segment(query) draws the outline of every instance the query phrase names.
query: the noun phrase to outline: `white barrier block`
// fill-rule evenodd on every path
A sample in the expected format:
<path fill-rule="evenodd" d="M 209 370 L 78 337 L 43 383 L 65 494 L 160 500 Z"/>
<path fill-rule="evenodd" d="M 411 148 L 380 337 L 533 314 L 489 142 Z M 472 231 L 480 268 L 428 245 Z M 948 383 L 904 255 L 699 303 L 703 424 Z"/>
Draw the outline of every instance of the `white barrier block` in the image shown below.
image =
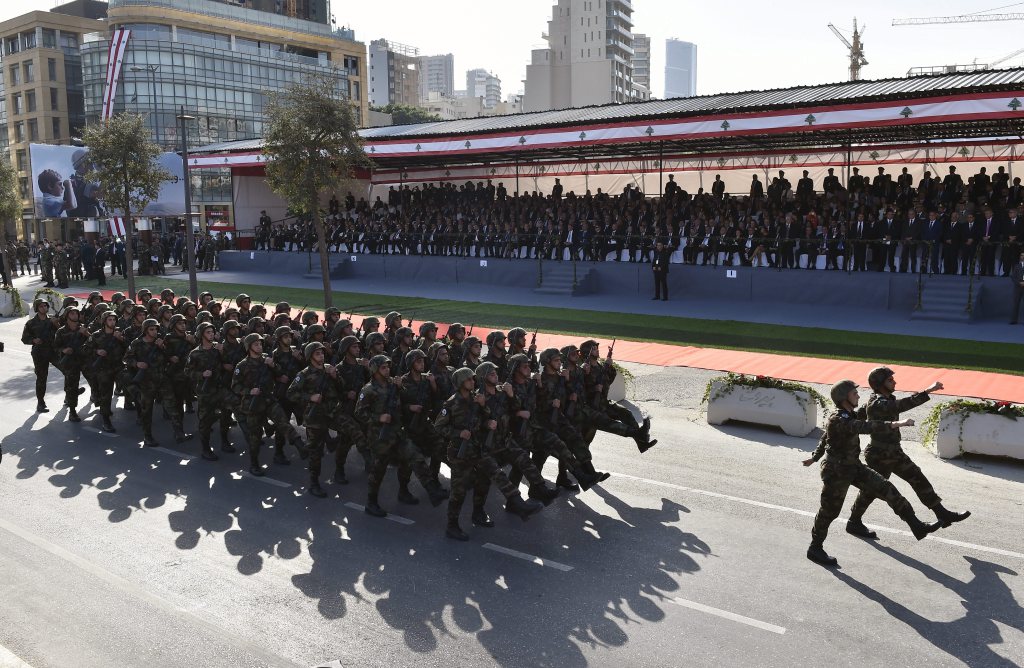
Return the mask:
<path fill-rule="evenodd" d="M 14 317 L 16 304 L 15 299 L 20 299 L 20 295 L 14 297 L 9 293 L 5 291 L 0 291 L 0 317 Z M 22 311 L 26 315 L 31 313 L 31 304 L 21 301 Z"/>
<path fill-rule="evenodd" d="M 619 402 L 626 399 L 626 387 L 623 373 L 620 370 L 616 375 L 609 389 L 608 396 L 608 400 L 614 402 Z"/>
<path fill-rule="evenodd" d="M 943 410 L 933 442 L 929 444 L 939 457 L 947 459 L 959 457 L 964 453 L 980 454 L 1024 459 L 1024 420 L 1020 419 L 1015 420 L 1001 415 L 984 413 L 970 413 L 964 418 L 959 413 Z"/>
<path fill-rule="evenodd" d="M 793 392 L 772 388 L 733 385 L 731 391 L 724 393 L 725 384 L 721 381 L 713 381 L 708 401 L 707 416 L 708 423 L 719 425 L 731 420 L 736 420 L 758 424 L 780 427 L 786 434 L 793 436 L 807 436 L 815 429 L 817 421 L 817 403 L 807 392 Z"/>

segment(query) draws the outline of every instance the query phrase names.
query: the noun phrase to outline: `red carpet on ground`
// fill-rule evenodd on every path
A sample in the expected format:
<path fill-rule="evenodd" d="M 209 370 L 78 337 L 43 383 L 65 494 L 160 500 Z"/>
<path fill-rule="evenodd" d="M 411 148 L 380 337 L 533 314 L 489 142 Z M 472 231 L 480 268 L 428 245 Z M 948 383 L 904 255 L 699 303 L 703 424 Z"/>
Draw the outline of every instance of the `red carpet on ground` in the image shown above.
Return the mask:
<path fill-rule="evenodd" d="M 870 369 L 887 361 L 873 363 L 728 350 L 622 340 L 616 343 L 614 358 L 621 361 L 662 366 L 677 366 L 765 376 L 801 382 L 831 384 L 843 379 L 850 379 L 864 386 Z M 919 391 L 937 380 L 943 383 L 945 389 L 937 394 L 1024 403 L 1024 378 L 1008 374 L 914 366 L 890 365 L 895 371 L 899 391 Z M 581 343 L 581 338 L 542 333 L 537 336 L 538 349 Z M 597 339 L 602 345 L 602 354 L 606 353 L 610 340 Z M 88 296 L 88 292 L 67 293 L 81 300 Z M 448 323 L 437 323 L 442 336 L 446 331 Z M 476 333 L 482 340 L 488 333 L 481 328 Z M 109 299 L 114 291 L 101 291 L 105 299 Z M 365 315 L 354 315 L 353 320 L 357 325 Z M 421 322 L 413 322 L 413 328 L 416 332 Z M 293 317 L 299 313 L 299 309 L 293 309 Z"/>

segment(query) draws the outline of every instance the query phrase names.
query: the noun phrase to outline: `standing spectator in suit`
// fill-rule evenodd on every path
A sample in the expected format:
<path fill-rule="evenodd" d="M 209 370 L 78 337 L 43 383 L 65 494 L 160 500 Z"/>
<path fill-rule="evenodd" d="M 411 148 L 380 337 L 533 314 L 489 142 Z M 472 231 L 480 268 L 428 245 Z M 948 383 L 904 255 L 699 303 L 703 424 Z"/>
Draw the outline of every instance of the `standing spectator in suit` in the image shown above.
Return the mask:
<path fill-rule="evenodd" d="M 992 175 L 991 183 L 994 191 L 998 194 L 1009 188 L 1009 174 L 1005 171 L 1005 167 L 1000 166 L 995 174 Z"/>
<path fill-rule="evenodd" d="M 827 194 L 833 194 L 839 191 L 841 187 L 838 177 L 834 175 L 834 168 L 829 168 L 827 171 L 827 175 L 823 180 L 823 191 Z"/>
<path fill-rule="evenodd" d="M 865 220 L 865 216 L 862 209 L 857 215 L 856 220 L 850 227 L 848 238 L 848 245 L 852 240 L 853 271 L 866 271 L 867 243 L 871 237 L 871 233 L 870 224 Z"/>
<path fill-rule="evenodd" d="M 975 219 L 975 214 L 972 212 L 968 212 L 961 254 L 961 259 L 960 274 L 967 275 L 974 270 L 973 263 L 976 255 L 977 245 L 981 237 L 981 227 Z"/>
<path fill-rule="evenodd" d="M 955 166 L 950 166 L 948 175 L 943 179 L 942 201 L 948 205 L 955 204 L 959 202 L 963 193 L 964 187 L 963 180 L 956 172 Z"/>
<path fill-rule="evenodd" d="M 676 194 L 679 190 L 679 185 L 674 180 L 674 175 L 671 173 L 668 177 L 668 182 L 665 186 L 664 191 L 666 198 L 671 197 Z"/>
<path fill-rule="evenodd" d="M 948 227 L 948 231 L 943 241 L 944 251 L 943 256 L 944 274 L 955 274 L 963 245 L 965 240 L 965 235 L 966 223 L 959 219 L 959 212 L 955 210 L 950 214 L 950 221 Z"/>
<path fill-rule="evenodd" d="M 883 220 L 879 223 L 879 233 L 881 241 L 878 247 L 880 252 L 876 262 L 876 269 L 881 272 L 887 263 L 890 272 L 896 272 L 895 260 L 897 247 L 900 238 L 899 229 L 899 224 L 896 220 L 894 211 L 891 207 L 886 209 L 885 216 Z"/>
<path fill-rule="evenodd" d="M 909 266 L 912 273 L 917 273 L 918 257 L 918 243 L 921 239 L 924 221 L 914 209 L 910 209 L 907 214 L 901 226 L 901 246 L 900 273 L 906 273 Z"/>
<path fill-rule="evenodd" d="M 1011 311 L 1012 315 L 1010 324 L 1017 324 L 1021 303 L 1024 298 L 1024 252 L 1019 254 L 1019 259 L 1010 271 L 1010 276 L 1013 283 L 1013 302 Z"/>
<path fill-rule="evenodd" d="M 802 178 L 798 180 L 796 195 L 802 212 L 809 210 L 814 194 L 813 180 L 809 176 L 809 171 L 805 169 L 802 173 Z"/>
<path fill-rule="evenodd" d="M 1013 265 L 1015 257 L 1019 255 L 1021 248 L 1020 240 L 1024 235 L 1024 218 L 1019 217 L 1017 207 L 1014 205 L 1009 207 L 1007 214 L 1007 218 L 1004 222 L 1003 231 L 1003 235 L 1005 243 L 1001 260 L 1002 274 L 1005 277 L 1009 276 L 1010 267 Z"/>
<path fill-rule="evenodd" d="M 944 223 L 939 217 L 937 210 L 931 209 L 928 214 L 928 220 L 924 227 L 923 234 L 923 238 L 926 248 L 923 252 L 927 252 L 929 257 L 928 267 L 929 273 L 940 273 L 939 260 L 942 249 L 942 242 L 945 236 Z M 922 263 L 925 259 L 922 255 Z M 922 266 L 922 272 L 926 267 Z"/>
<path fill-rule="evenodd" d="M 892 185 L 891 175 L 885 174 L 885 167 L 878 167 L 878 173 L 872 183 L 872 193 L 877 199 L 890 198 L 890 189 Z"/>
<path fill-rule="evenodd" d="M 656 243 L 654 257 L 652 264 L 652 268 L 655 287 L 655 294 L 651 300 L 659 300 L 668 301 L 668 287 L 667 280 L 671 255 L 674 249 L 667 247 L 662 238 L 659 238 Z"/>
<path fill-rule="evenodd" d="M 752 180 L 749 192 L 749 196 L 751 200 L 761 200 L 764 196 L 764 191 L 762 182 L 760 182 L 756 174 L 752 176 Z"/>
<path fill-rule="evenodd" d="M 1000 221 L 994 217 L 993 210 L 989 205 L 984 208 L 984 219 L 981 226 L 982 228 L 980 250 L 979 272 L 981 276 L 991 276 L 995 274 L 995 261 L 997 246 L 1002 240 Z"/>
<path fill-rule="evenodd" d="M 716 174 L 714 182 L 713 182 L 711 191 L 713 197 L 717 200 L 723 200 L 725 193 L 725 184 L 722 180 L 720 174 Z"/>
<path fill-rule="evenodd" d="M 1008 188 L 1007 197 L 1007 206 L 1011 208 L 1019 207 L 1024 201 L 1024 185 L 1022 185 L 1020 176 L 1013 179 L 1013 185 Z"/>

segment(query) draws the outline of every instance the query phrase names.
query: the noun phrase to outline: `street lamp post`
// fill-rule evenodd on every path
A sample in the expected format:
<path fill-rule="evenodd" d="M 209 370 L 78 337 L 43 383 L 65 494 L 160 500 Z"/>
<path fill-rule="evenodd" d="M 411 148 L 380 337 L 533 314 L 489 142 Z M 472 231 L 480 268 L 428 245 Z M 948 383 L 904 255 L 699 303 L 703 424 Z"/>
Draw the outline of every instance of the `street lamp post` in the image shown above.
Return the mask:
<path fill-rule="evenodd" d="M 185 216 L 186 259 L 188 267 L 190 300 L 194 303 L 198 303 L 198 289 L 195 263 L 196 259 L 195 246 L 191 207 L 191 184 L 188 166 L 188 143 L 186 121 L 195 120 L 195 116 L 185 114 L 183 105 L 177 118 L 179 122 L 179 130 L 181 138 L 181 150 L 184 184 Z"/>
<path fill-rule="evenodd" d="M 160 65 L 148 65 L 146 66 L 130 66 L 129 70 L 133 72 L 141 72 L 146 71 L 149 75 L 151 83 L 152 100 L 153 108 L 152 116 L 154 129 L 154 137 L 157 144 L 160 144 L 160 133 L 159 124 L 157 118 L 157 114 L 158 104 L 156 92 L 155 79 L 156 72 L 160 69 Z"/>

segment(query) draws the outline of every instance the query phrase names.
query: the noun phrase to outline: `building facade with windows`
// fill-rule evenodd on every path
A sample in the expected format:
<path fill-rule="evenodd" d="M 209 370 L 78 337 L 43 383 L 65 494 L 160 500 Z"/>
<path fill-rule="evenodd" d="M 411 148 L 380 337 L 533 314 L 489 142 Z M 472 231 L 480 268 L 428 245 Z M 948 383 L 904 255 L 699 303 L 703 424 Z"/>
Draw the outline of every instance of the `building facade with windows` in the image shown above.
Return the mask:
<path fill-rule="evenodd" d="M 31 182 L 29 143 L 68 144 L 75 137 L 80 137 L 85 123 L 80 46 L 85 35 L 103 29 L 103 23 L 95 17 L 100 9 L 105 10 L 106 3 L 77 1 L 48 11 L 34 11 L 0 23 L 0 69 L 3 73 L 0 88 L 0 150 L 7 151 L 17 173 L 24 211 L 22 220 L 5 222 L 7 236 L 25 238 L 43 233 L 35 229 L 32 200 L 35 186 Z"/>
<path fill-rule="evenodd" d="M 651 64 L 651 40 L 649 36 L 635 32 L 633 42 L 633 48 L 634 52 L 631 60 L 633 69 L 633 81 L 639 97 L 646 99 L 650 98 L 651 86 L 650 68 Z"/>
<path fill-rule="evenodd" d="M 666 40 L 665 93 L 665 99 L 681 97 L 691 97 L 696 95 L 697 46 L 692 43 L 670 38 Z"/>
<path fill-rule="evenodd" d="M 380 107 L 395 104 L 416 106 L 420 98 L 421 80 L 419 50 L 415 47 L 384 39 L 372 40 L 369 50 L 370 102 L 373 106 Z"/>
<path fill-rule="evenodd" d="M 440 55 L 421 56 L 419 60 L 419 81 L 420 89 L 419 96 L 420 100 L 428 99 L 430 93 L 437 93 L 442 96 L 453 97 L 455 88 L 454 79 L 454 58 L 452 53 Z"/>
<path fill-rule="evenodd" d="M 501 101 L 501 79 L 484 69 L 473 69 L 466 72 L 467 85 L 466 90 L 467 97 L 482 98 L 484 109 L 494 109 Z"/>
<path fill-rule="evenodd" d="M 99 119 L 105 86 L 109 39 L 113 30 L 124 27 L 131 30 L 114 103 L 114 113 L 133 111 L 145 115 L 155 141 L 166 150 L 178 150 L 181 142 L 177 117 L 182 109 L 195 118 L 187 125 L 190 146 L 263 137 L 266 107 L 272 94 L 315 75 L 335 80 L 339 97 L 350 101 L 361 126 L 368 117 L 366 47 L 349 31 L 332 29 L 327 21 L 311 20 L 284 12 L 263 10 L 258 0 L 239 3 L 217 0 L 110 0 L 107 29 L 85 36 L 81 52 L 86 121 L 91 122 Z M 190 173 L 194 204 L 203 225 L 217 223 L 222 229 L 233 229 L 230 173 L 225 170 L 205 170 Z M 316 2 L 298 3 L 309 10 Z"/>

